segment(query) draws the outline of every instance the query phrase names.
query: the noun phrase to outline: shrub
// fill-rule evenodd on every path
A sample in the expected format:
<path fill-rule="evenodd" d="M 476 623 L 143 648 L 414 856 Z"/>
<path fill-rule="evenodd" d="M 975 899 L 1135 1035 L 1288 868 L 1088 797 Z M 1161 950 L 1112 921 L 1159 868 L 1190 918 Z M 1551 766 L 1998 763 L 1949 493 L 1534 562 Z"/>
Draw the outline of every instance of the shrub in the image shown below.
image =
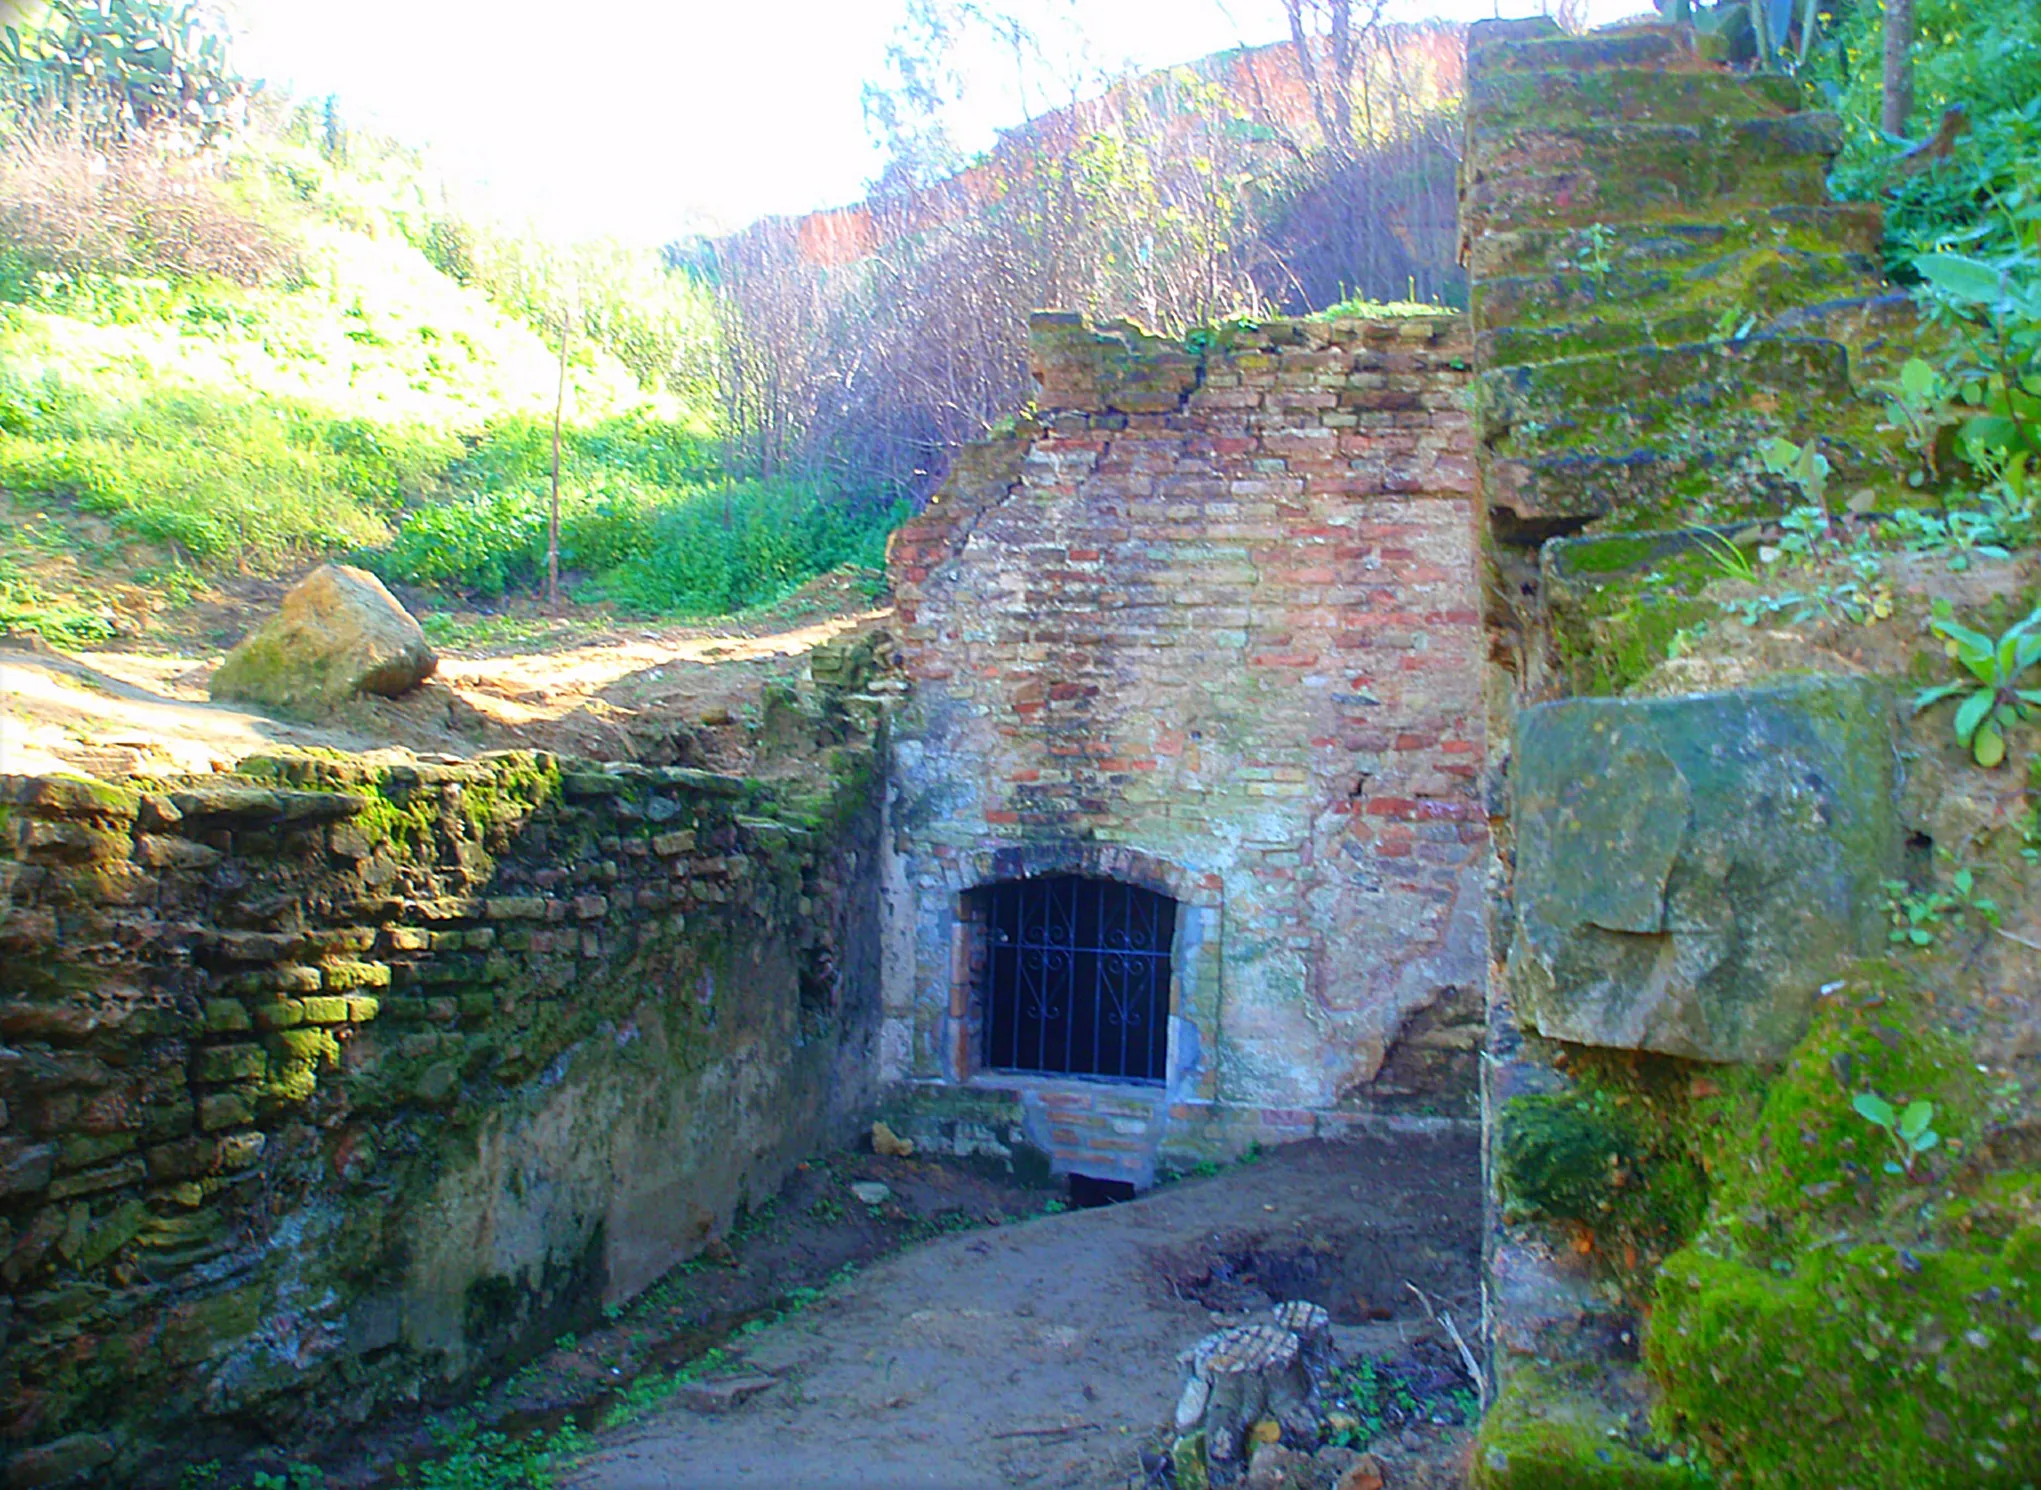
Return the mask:
<path fill-rule="evenodd" d="M 882 565 L 886 537 L 909 513 L 904 503 L 889 507 L 833 501 L 802 483 L 746 481 L 721 492 L 696 491 L 660 513 L 642 553 L 594 588 L 596 593 L 630 610 L 700 615 L 734 612 L 773 603 L 816 576 L 846 563 L 874 569 Z"/>
<path fill-rule="evenodd" d="M 0 149 L 0 297 L 20 300 L 22 282 L 41 272 L 73 278 L 90 274 L 212 276 L 247 286 L 290 275 L 300 264 L 293 235 L 274 209 L 264 207 L 242 192 L 218 157 L 179 158 L 158 139 L 142 135 L 99 149 L 46 119 L 10 137 Z"/>

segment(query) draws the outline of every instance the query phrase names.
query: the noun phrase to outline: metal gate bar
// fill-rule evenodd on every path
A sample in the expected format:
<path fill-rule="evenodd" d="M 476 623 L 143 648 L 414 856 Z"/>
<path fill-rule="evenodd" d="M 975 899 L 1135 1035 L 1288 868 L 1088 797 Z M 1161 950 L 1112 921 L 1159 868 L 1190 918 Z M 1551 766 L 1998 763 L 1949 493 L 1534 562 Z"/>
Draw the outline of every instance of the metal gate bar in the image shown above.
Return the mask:
<path fill-rule="evenodd" d="M 1174 933 L 1175 901 L 1158 893 L 1112 881 L 1066 875 L 1000 883 L 989 888 L 983 1014 L 984 1062 L 991 1069 L 1112 1077 L 1129 1081 L 1161 1082 L 1166 1068 L 1170 944 Z"/>

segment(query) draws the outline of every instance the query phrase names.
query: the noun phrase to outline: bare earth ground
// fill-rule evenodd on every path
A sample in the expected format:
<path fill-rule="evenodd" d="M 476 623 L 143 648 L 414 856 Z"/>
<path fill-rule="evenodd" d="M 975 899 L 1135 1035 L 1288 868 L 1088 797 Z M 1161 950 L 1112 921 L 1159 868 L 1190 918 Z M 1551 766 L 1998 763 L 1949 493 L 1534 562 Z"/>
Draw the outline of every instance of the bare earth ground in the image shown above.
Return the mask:
<path fill-rule="evenodd" d="M 599 615 L 556 624 L 530 619 L 516 642 L 442 647 L 438 676 L 399 700 L 360 700 L 316 722 L 283 719 L 209 700 L 206 685 L 224 653 L 190 645 L 200 634 L 157 630 L 145 644 L 61 653 L 30 637 L 0 634 L 0 774 L 80 769 L 103 777 L 224 770 L 248 755 L 285 745 L 323 746 L 367 754 L 397 749 L 427 756 L 465 756 L 487 750 L 528 747 L 574 756 L 741 769 L 749 751 L 747 719 L 765 682 L 797 676 L 813 646 L 882 617 L 833 575 L 756 618 L 705 625 L 619 623 Z M 249 610 L 243 630 L 264 612 Z"/>
<path fill-rule="evenodd" d="M 814 1306 L 738 1343 L 739 1368 L 775 1376 L 775 1385 L 726 1413 L 703 1412 L 678 1399 L 636 1423 L 601 1435 L 599 1450 L 563 1482 L 582 1490 L 716 1490 L 742 1486 L 973 1490 L 1032 1485 L 1101 1490 L 1165 1483 L 1141 1459 L 1160 1445 L 1181 1384 L 1175 1353 L 1218 1325 L 1264 1316 L 1272 1299 L 1307 1297 L 1332 1309 L 1342 1354 L 1445 1356 L 1445 1337 L 1403 1285 L 1414 1282 L 1466 1327 L 1478 1321 L 1479 1201 L 1477 1152 L 1472 1138 L 1422 1136 L 1288 1146 L 1253 1164 L 1163 1190 L 1121 1206 L 1079 1211 L 931 1242 L 870 1268 Z M 1460 1485 L 1466 1430 L 1421 1424 L 1375 1442 L 1392 1490 Z"/>

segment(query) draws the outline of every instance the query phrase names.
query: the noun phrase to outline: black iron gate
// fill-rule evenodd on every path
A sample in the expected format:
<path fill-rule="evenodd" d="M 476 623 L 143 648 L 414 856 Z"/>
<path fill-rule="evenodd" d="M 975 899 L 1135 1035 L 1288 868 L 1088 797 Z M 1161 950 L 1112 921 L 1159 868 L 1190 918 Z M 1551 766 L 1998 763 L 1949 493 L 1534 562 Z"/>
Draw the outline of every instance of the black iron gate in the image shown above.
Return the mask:
<path fill-rule="evenodd" d="M 1089 1075 L 1161 1083 L 1166 1073 L 1171 944 L 1177 903 L 1165 895 L 1114 882 L 1070 875 L 999 883 L 981 892 L 987 921 L 983 1012 L 985 1064 L 992 1069 Z"/>

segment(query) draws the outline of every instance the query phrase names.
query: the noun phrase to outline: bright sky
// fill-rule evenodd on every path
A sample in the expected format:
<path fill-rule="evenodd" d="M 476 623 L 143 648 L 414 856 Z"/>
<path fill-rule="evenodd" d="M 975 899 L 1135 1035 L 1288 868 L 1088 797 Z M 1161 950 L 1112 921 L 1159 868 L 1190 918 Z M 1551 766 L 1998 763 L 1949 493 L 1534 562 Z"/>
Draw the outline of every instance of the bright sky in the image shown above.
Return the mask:
<path fill-rule="evenodd" d="M 345 114 L 432 150 L 444 171 L 483 190 L 496 208 L 570 234 L 607 233 L 654 243 L 706 225 L 734 226 L 769 212 L 799 212 L 856 199 L 883 162 L 864 125 L 860 89 L 883 72 L 886 46 L 902 16 L 905 0 L 612 0 L 586 6 L 542 0 L 232 0 L 247 25 L 243 67 L 304 97 L 338 93 Z M 1127 63 L 1152 68 L 1286 35 L 1279 0 L 1023 0 L 1043 28 L 1084 49 L 1091 71 Z M 1010 63 L 989 52 L 973 74 L 959 134 L 972 149 L 1048 101 L 1038 91 L 1024 103 Z M 1542 0 L 1396 0 L 1399 15 L 1537 14 Z M 1589 0 L 1595 22 L 1649 8 L 1647 0 Z"/>

